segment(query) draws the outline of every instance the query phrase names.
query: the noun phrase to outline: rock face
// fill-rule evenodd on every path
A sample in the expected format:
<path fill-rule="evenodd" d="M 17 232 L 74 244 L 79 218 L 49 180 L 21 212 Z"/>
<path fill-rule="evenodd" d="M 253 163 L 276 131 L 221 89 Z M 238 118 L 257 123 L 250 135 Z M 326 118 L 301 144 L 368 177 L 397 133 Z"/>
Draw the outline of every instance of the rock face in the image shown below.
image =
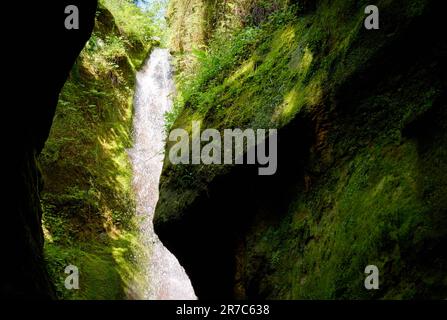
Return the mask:
<path fill-rule="evenodd" d="M 155 216 L 155 229 L 161 240 L 177 257 L 188 273 L 199 299 L 229 297 L 243 298 L 310 299 L 445 298 L 447 294 L 447 255 L 444 249 L 447 243 L 446 190 L 445 177 L 447 157 L 446 112 L 446 40 L 436 35 L 442 28 L 442 9 L 433 1 L 417 1 L 411 4 L 399 0 L 380 3 L 381 26 L 379 31 L 367 31 L 363 26 L 364 8 L 355 1 L 307 1 L 305 9 L 295 17 L 282 20 L 269 29 L 242 54 L 238 62 L 190 95 L 173 126 L 187 128 L 191 119 L 202 119 L 202 128 L 249 127 L 275 127 L 279 129 L 278 173 L 271 177 L 258 177 L 256 167 L 172 166 L 166 158 L 160 186 L 160 197 Z M 369 264 L 377 265 L 381 275 L 380 290 L 364 290 L 364 269 Z M 174 38 L 174 48 L 181 52 L 195 45 L 184 41 L 205 42 L 214 29 L 210 27 L 200 35 Z M 181 10 L 171 12 L 170 21 L 176 31 L 181 30 L 182 17 L 194 18 L 182 11 L 182 0 L 175 0 Z M 207 22 L 212 14 L 201 1 L 194 1 L 195 9 Z M 249 14 L 257 11 L 250 7 Z"/>
<path fill-rule="evenodd" d="M 41 181 L 36 156 L 41 150 L 48 136 L 59 94 L 72 66 L 92 31 L 97 3 L 92 0 L 79 0 L 65 1 L 59 3 L 26 1 L 4 10 L 18 15 L 17 25 L 14 25 L 14 34 L 7 35 L 8 58 L 4 62 L 8 71 L 5 76 L 7 83 L 4 100 L 8 102 L 4 124 L 13 123 L 13 127 L 4 126 L 6 158 L 5 205 L 2 218 L 3 232 L 3 248 L 1 270 L 0 291 L 2 298 L 54 298 L 54 290 L 46 272 L 43 257 L 43 236 L 41 226 L 41 210 L 39 196 Z M 65 30 L 64 22 L 67 15 L 64 11 L 67 5 L 75 5 L 79 8 L 80 26 L 79 30 Z"/>

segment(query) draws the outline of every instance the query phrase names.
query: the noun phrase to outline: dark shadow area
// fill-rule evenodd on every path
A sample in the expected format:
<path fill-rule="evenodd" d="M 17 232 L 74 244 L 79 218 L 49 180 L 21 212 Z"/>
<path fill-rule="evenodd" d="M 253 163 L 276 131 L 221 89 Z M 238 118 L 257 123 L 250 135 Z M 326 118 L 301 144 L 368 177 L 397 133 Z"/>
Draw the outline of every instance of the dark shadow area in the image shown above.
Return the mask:
<path fill-rule="evenodd" d="M 420 199 L 430 207 L 425 218 L 425 225 L 419 228 L 426 232 L 424 241 L 418 242 L 407 254 L 408 264 L 417 265 L 424 281 L 432 284 L 430 292 L 422 286 L 418 295 L 423 296 L 444 296 L 445 288 L 443 274 L 439 275 L 439 270 L 447 270 L 447 255 L 445 249 L 447 245 L 447 198 L 445 194 L 447 186 L 447 97 L 445 93 L 436 100 L 433 107 L 403 129 L 403 134 L 406 139 L 417 142 L 418 154 L 418 163 L 417 188 Z M 424 231 L 416 230 L 419 234 Z"/>
<path fill-rule="evenodd" d="M 395 30 L 396 26 L 390 23 L 384 28 L 390 39 L 382 49 L 377 51 L 373 58 L 337 88 L 334 98 L 335 105 L 329 116 L 333 124 L 330 143 L 337 146 L 337 158 L 348 157 L 354 154 L 355 149 L 362 148 L 373 142 L 385 132 L 401 132 L 405 137 L 410 129 L 407 124 L 415 122 L 433 103 L 430 99 L 446 89 L 446 73 L 447 43 L 437 32 L 443 28 L 442 15 L 442 6 L 434 1 L 424 14 L 414 19 L 411 24 L 407 26 L 405 21 L 400 22 L 404 31 L 399 33 Z M 420 124 L 418 130 L 432 130 L 427 122 L 423 129 Z M 393 141 L 397 136 L 390 136 L 388 141 L 380 141 L 384 143 Z M 355 142 L 351 137 L 356 137 Z"/>
<path fill-rule="evenodd" d="M 271 176 L 259 176 L 257 166 L 242 165 L 233 167 L 229 174 L 217 178 L 210 184 L 206 195 L 202 194 L 185 213 L 181 221 L 172 221 L 159 225 L 155 220 L 155 230 L 166 247 L 174 253 L 189 275 L 197 296 L 201 299 L 227 299 L 235 296 L 235 284 L 236 250 L 254 219 L 262 219 L 268 223 L 275 223 L 281 219 L 281 214 L 285 213 L 292 197 L 304 187 L 303 177 L 305 172 L 305 164 L 308 160 L 310 148 L 314 140 L 315 125 L 312 119 L 298 118 L 278 132 L 278 170 L 276 174 Z M 257 295 L 256 283 L 254 287 L 246 292 L 248 298 L 262 298 Z"/>
<path fill-rule="evenodd" d="M 7 172 L 5 184 L 7 190 L 4 194 L 3 224 L 5 227 L 2 233 L 4 248 L 2 259 L 1 273 L 5 275 L 0 282 L 0 295 L 4 298 L 54 298 L 54 291 L 45 269 L 42 255 L 43 237 L 41 226 L 41 212 L 39 196 L 41 181 L 35 158 L 42 148 L 48 136 L 59 94 L 72 66 L 92 31 L 97 3 L 91 0 L 79 0 L 44 2 L 27 1 L 13 4 L 8 3 L 3 11 L 17 13 L 18 21 L 14 23 L 15 32 L 8 31 L 4 41 L 8 49 L 5 61 L 7 72 L 3 76 L 7 79 L 4 100 L 10 102 L 4 117 L 7 126 L 3 126 L 4 148 L 7 152 L 5 168 Z M 66 15 L 64 11 L 67 5 L 77 5 L 80 11 L 80 30 L 66 30 L 64 26 Z"/>

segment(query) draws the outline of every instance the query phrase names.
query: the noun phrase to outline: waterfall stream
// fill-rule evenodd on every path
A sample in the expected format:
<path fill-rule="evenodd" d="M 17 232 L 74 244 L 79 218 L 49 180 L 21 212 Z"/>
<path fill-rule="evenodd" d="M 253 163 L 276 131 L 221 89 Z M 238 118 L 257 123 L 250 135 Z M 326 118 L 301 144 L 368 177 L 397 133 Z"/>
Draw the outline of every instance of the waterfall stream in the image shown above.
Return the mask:
<path fill-rule="evenodd" d="M 143 67 L 137 74 L 137 79 L 134 103 L 134 117 L 133 122 L 134 146 L 130 153 L 133 169 L 133 184 L 136 195 L 137 214 L 141 217 L 141 225 L 142 241 L 148 249 L 143 265 L 145 270 L 144 275 L 147 281 L 142 294 L 142 299 L 196 299 L 191 283 L 183 268 L 179 263 L 174 255 L 165 248 L 154 232 L 152 221 L 159 194 L 159 181 L 163 163 L 165 143 L 164 114 L 172 108 L 172 97 L 175 89 L 172 77 L 171 57 L 168 50 L 158 48 L 153 51 Z"/>

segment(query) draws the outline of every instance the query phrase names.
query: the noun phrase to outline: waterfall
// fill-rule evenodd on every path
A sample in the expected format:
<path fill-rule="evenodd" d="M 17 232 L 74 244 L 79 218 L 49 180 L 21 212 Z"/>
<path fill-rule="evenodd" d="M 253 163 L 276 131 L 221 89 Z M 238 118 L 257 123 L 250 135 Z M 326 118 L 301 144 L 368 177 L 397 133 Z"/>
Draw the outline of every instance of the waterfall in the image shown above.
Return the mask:
<path fill-rule="evenodd" d="M 196 299 L 191 283 L 183 268 L 172 253 L 165 248 L 154 232 L 152 220 L 159 193 L 159 181 L 163 163 L 165 143 L 164 114 L 172 108 L 172 98 L 175 89 L 172 77 L 171 57 L 168 50 L 156 48 L 152 53 L 142 69 L 137 74 L 137 79 L 134 106 L 133 132 L 134 136 L 134 146 L 130 153 L 133 169 L 133 185 L 136 195 L 136 205 L 137 213 L 141 220 L 141 232 L 143 242 L 148 249 L 144 263 L 146 283 L 142 299 Z"/>

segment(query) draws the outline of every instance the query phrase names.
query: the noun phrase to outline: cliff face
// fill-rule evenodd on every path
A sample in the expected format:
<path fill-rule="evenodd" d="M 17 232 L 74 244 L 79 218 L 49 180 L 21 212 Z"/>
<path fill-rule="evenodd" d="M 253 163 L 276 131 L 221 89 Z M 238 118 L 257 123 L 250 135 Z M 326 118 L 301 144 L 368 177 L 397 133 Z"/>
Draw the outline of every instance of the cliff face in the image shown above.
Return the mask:
<path fill-rule="evenodd" d="M 3 145 L 7 151 L 5 168 L 6 174 L 4 200 L 5 206 L 2 223 L 4 227 L 2 233 L 4 248 L 2 255 L 0 290 L 2 297 L 15 298 L 54 298 L 54 290 L 49 280 L 43 261 L 43 236 L 41 226 L 41 211 L 39 195 L 41 180 L 35 157 L 40 153 L 49 132 L 59 93 L 77 56 L 89 37 L 92 30 L 96 7 L 96 1 L 73 0 L 75 1 L 60 1 L 56 4 L 48 2 L 22 2 L 12 8 L 10 12 L 19 12 L 20 22 L 16 27 L 23 30 L 14 34 L 14 38 L 6 36 L 8 47 L 5 63 L 7 84 L 4 100 L 11 103 L 5 112 L 4 137 L 9 137 Z M 67 5 L 77 5 L 80 11 L 80 30 L 65 30 L 64 23 L 66 16 L 64 10 Z"/>
<path fill-rule="evenodd" d="M 229 297 L 246 298 L 317 298 L 321 299 L 372 298 L 445 298 L 447 294 L 447 257 L 444 248 L 447 243 L 446 180 L 446 42 L 437 35 L 442 28 L 442 11 L 434 1 L 377 1 L 380 12 L 380 30 L 366 30 L 363 25 L 365 2 L 351 1 L 308 1 L 299 8 L 289 9 L 287 2 L 274 2 L 275 6 L 264 7 L 261 1 L 251 1 L 249 7 L 242 1 L 214 1 L 216 5 L 231 5 L 225 21 L 239 21 L 226 44 L 217 49 L 212 37 L 220 32 L 217 25 L 207 22 L 218 14 L 206 8 L 211 2 L 195 1 L 196 6 L 204 6 L 203 12 L 188 6 L 188 1 L 174 0 L 171 7 L 183 6 L 183 11 L 171 11 L 170 24 L 175 29 L 194 17 L 205 26 L 202 36 L 186 38 L 189 44 L 173 42 L 179 58 L 180 74 L 193 73 L 196 80 L 181 84 L 181 101 L 173 127 L 190 128 L 192 120 L 202 120 L 202 128 L 279 128 L 278 171 L 273 177 L 258 176 L 254 166 L 216 166 L 190 165 L 174 166 L 166 159 L 160 187 L 160 200 L 156 211 L 155 228 L 163 242 L 178 258 L 189 274 L 199 298 Z M 380 290 L 364 290 L 365 266 L 377 265 L 381 274 Z M 191 70 L 187 70 L 191 56 L 185 49 L 209 45 L 211 49 Z M 257 19 L 248 19 L 262 11 Z"/>
<path fill-rule="evenodd" d="M 113 0 L 101 0 L 98 5 L 93 32 L 85 47 L 81 52 L 60 94 L 50 134 L 38 159 L 41 167 L 44 184 L 41 195 L 45 241 L 44 251 L 50 276 L 56 288 L 57 297 L 63 299 L 111 299 L 142 298 L 147 285 L 139 257 L 144 255 L 142 242 L 139 237 L 139 225 L 135 217 L 136 210 L 132 185 L 132 169 L 128 155 L 132 142 L 133 99 L 137 71 L 155 43 L 151 41 L 152 27 L 150 18 L 129 1 Z M 64 282 L 66 275 L 64 271 L 67 265 L 76 265 L 80 273 L 80 285 L 78 290 L 66 290 Z"/>

